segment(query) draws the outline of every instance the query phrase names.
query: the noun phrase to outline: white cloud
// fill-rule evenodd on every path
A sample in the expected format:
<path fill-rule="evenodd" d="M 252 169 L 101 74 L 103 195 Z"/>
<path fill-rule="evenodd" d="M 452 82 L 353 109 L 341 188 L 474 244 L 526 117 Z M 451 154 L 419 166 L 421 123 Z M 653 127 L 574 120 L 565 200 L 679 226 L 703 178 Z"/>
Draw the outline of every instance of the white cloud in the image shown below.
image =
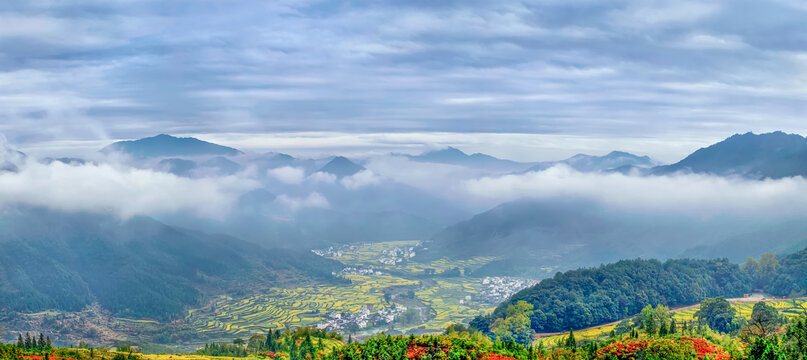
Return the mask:
<path fill-rule="evenodd" d="M 710 49 L 733 50 L 743 48 L 747 46 L 740 37 L 735 35 L 719 36 L 702 33 L 694 33 L 686 36 L 677 42 L 673 43 L 673 46 L 690 49 Z"/>
<path fill-rule="evenodd" d="M 234 204 L 240 194 L 258 187 L 258 182 L 231 176 L 219 178 L 189 179 L 175 176 L 171 174 L 108 164 L 67 165 L 56 161 L 48 165 L 29 160 L 15 172 L 0 172 L 0 205 L 18 205 L 41 206 L 57 210 L 74 211 L 112 212 L 123 218 L 139 215 L 153 215 L 185 211 L 207 217 L 220 217 L 225 215 Z"/>
<path fill-rule="evenodd" d="M 315 172 L 307 177 L 307 179 L 315 183 L 327 183 L 331 184 L 336 182 L 338 178 L 334 175 L 329 173 L 321 172 Z"/>
<path fill-rule="evenodd" d="M 653 1 L 637 1 L 626 9 L 617 10 L 612 13 L 612 20 L 615 25 L 625 27 L 636 27 L 640 28 L 649 27 L 664 26 L 672 24 L 687 24 L 696 22 L 719 11 L 722 7 L 720 3 L 715 1 L 652 0 Z"/>
<path fill-rule="evenodd" d="M 300 168 L 293 167 L 287 166 L 278 168 L 272 169 L 267 170 L 267 174 L 272 177 L 286 184 L 290 184 L 295 185 L 302 183 L 305 178 L 305 173 L 304 169 Z"/>
<path fill-rule="evenodd" d="M 303 208 L 329 208 L 331 203 L 321 194 L 317 192 L 313 192 L 306 197 L 294 197 L 282 194 L 277 197 L 276 201 L 292 211 L 297 211 Z"/>
<path fill-rule="evenodd" d="M 495 177 L 486 177 L 464 181 L 463 186 L 467 194 L 477 199 L 492 204 L 524 198 L 583 198 L 593 200 L 610 208 L 644 212 L 676 213 L 683 215 L 710 216 L 728 215 L 762 217 L 799 216 L 807 210 L 807 180 L 800 177 L 761 181 L 703 175 L 681 175 L 640 177 L 620 174 L 581 173 L 564 166 L 557 166 L 545 171 Z"/>
<path fill-rule="evenodd" d="M 363 170 L 351 176 L 345 177 L 339 181 L 346 188 L 350 190 L 354 190 L 358 189 L 362 187 L 376 185 L 380 184 L 383 179 L 370 170 Z"/>

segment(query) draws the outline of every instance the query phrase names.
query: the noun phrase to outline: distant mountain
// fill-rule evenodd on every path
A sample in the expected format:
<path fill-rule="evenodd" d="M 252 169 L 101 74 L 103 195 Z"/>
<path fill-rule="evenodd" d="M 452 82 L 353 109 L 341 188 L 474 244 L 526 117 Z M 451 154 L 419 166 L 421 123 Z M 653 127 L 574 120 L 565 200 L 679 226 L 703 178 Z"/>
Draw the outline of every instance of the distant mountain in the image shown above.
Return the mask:
<path fill-rule="evenodd" d="M 27 209 L 5 209 L 0 216 L 0 312 L 6 313 L 10 311 L 35 312 L 46 310 L 77 311 L 94 302 L 115 315 L 165 319 L 182 313 L 186 306 L 197 305 L 207 296 L 225 293 L 254 291 L 262 286 L 286 284 L 288 278 L 298 281 L 315 278 L 329 280 L 331 271 L 340 269 L 337 263 L 306 252 L 299 253 L 286 250 L 267 250 L 231 237 L 205 234 L 168 226 L 146 217 L 139 217 L 124 221 L 109 216 L 84 213 L 64 213 L 47 210 Z"/>
<path fill-rule="evenodd" d="M 236 173 L 242 169 L 241 165 L 231 160 L 221 156 L 218 156 L 204 161 L 199 164 L 200 168 L 214 169 L 217 175 L 232 175 Z"/>
<path fill-rule="evenodd" d="M 13 149 L 7 146 L 4 142 L 0 142 L 0 173 L 8 171 L 9 172 L 14 172 L 18 171 L 23 162 L 27 159 L 27 155 L 19 151 Z"/>
<path fill-rule="evenodd" d="M 476 153 L 469 155 L 459 149 L 452 147 L 427 152 L 420 155 L 405 155 L 410 159 L 414 161 L 458 165 L 476 168 L 485 168 L 493 170 L 512 171 L 522 170 L 532 165 L 528 163 L 523 163 L 497 158 L 486 154 Z"/>
<path fill-rule="evenodd" d="M 686 258 L 727 258 L 735 262 L 743 262 L 748 256 L 757 257 L 764 253 L 789 254 L 807 247 L 807 224 L 802 220 L 792 220 L 784 222 L 772 224 L 761 229 L 730 237 L 716 243 L 699 245 L 683 252 L 679 257 Z"/>
<path fill-rule="evenodd" d="M 160 161 L 157 165 L 156 169 L 160 171 L 171 173 L 178 176 L 191 177 L 191 172 L 197 168 L 197 164 L 193 161 L 185 159 L 175 158 L 168 158 Z"/>
<path fill-rule="evenodd" d="M 526 172 L 535 171 L 542 171 L 559 164 L 564 164 L 580 172 L 597 172 L 601 171 L 608 172 L 620 172 L 627 173 L 636 169 L 650 168 L 656 164 L 649 156 L 640 156 L 621 151 L 613 151 L 608 154 L 603 156 L 597 156 L 582 154 L 578 154 L 567 159 L 559 161 L 547 162 L 540 163 L 526 170 Z"/>
<path fill-rule="evenodd" d="M 335 175 L 340 178 L 353 175 L 365 169 L 361 166 L 344 157 L 340 156 L 334 157 L 334 158 L 321 168 L 317 171 L 320 172 L 329 173 Z"/>
<path fill-rule="evenodd" d="M 423 253 L 424 259 L 434 257 L 469 258 L 479 256 L 492 256 L 500 258 L 477 270 L 476 275 L 510 274 L 517 275 L 545 276 L 559 270 L 593 265 L 625 258 L 647 257 L 668 257 L 700 244 L 711 244 L 719 240 L 746 232 L 752 224 L 739 224 L 728 219 L 704 219 L 696 217 L 643 214 L 605 207 L 595 202 L 582 199 L 546 199 L 542 200 L 523 200 L 505 203 L 448 227 L 431 238 L 426 245 L 430 249 Z"/>
<path fill-rule="evenodd" d="M 51 164 L 57 162 L 69 165 L 84 165 L 89 162 L 80 158 L 68 157 L 64 157 L 56 158 L 46 157 L 40 161 L 45 164 Z"/>
<path fill-rule="evenodd" d="M 164 134 L 161 134 L 156 136 L 137 140 L 116 142 L 102 149 L 103 153 L 121 152 L 137 158 L 160 157 L 193 156 L 217 155 L 224 156 L 233 156 L 242 154 L 242 152 L 236 149 L 200 140 L 192 137 L 184 138 L 179 138 Z"/>
<path fill-rule="evenodd" d="M 663 175 L 679 172 L 688 173 L 700 173 L 724 176 L 740 176 L 754 178 L 779 178 L 795 176 L 807 176 L 807 139 L 799 135 L 780 132 L 767 133 L 758 135 L 750 132 L 745 134 L 736 134 L 720 142 L 705 148 L 701 148 L 677 163 L 671 165 L 657 167 L 652 170 L 652 174 Z"/>

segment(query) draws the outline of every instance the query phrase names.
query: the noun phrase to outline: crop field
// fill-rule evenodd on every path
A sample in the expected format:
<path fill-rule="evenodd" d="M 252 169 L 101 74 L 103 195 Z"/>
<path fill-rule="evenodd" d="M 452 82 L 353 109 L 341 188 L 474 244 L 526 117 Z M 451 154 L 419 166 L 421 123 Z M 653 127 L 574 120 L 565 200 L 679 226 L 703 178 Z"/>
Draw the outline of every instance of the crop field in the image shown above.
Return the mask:
<path fill-rule="evenodd" d="M 443 259 L 427 263 L 406 262 L 396 265 L 383 264 L 378 260 L 384 256 L 384 252 L 417 245 L 415 240 L 359 245 L 337 257 L 330 257 L 350 267 L 372 268 L 383 273 L 368 275 L 341 275 L 352 282 L 344 285 L 322 284 L 308 287 L 288 288 L 270 288 L 260 293 L 242 297 L 220 297 L 207 306 L 189 311 L 186 318 L 200 334 L 212 339 L 261 334 L 268 330 L 289 327 L 314 326 L 324 321 L 329 312 L 358 313 L 363 307 L 372 306 L 374 311 L 393 306 L 385 300 L 384 289 L 394 287 L 411 287 L 417 299 L 429 307 L 430 318 L 426 323 L 410 324 L 398 330 L 440 331 L 451 323 L 466 322 L 478 314 L 491 311 L 494 304 L 469 301 L 465 297 L 475 295 L 482 288 L 481 279 L 465 277 L 450 277 L 424 278 L 427 269 L 432 269 L 437 275 L 451 268 L 470 270 L 480 267 L 493 259 L 480 257 L 461 261 L 450 261 Z"/>
<path fill-rule="evenodd" d="M 426 323 L 416 326 L 419 328 L 430 330 L 439 331 L 454 323 L 461 323 L 466 322 L 478 315 L 489 312 L 493 310 L 493 306 L 465 300 L 466 296 L 472 296 L 478 292 L 482 284 L 474 279 L 458 278 L 436 280 L 434 286 L 424 288 L 415 292 L 416 296 L 433 309 L 435 317 Z M 463 304 L 459 304 L 462 299 Z"/>
<path fill-rule="evenodd" d="M 353 284 L 343 286 L 323 285 L 290 289 L 274 288 L 264 294 L 238 299 L 227 297 L 221 297 L 212 304 L 213 311 L 197 310 L 188 314 L 200 332 L 214 334 L 244 335 L 264 333 L 268 330 L 289 327 L 312 326 L 322 321 L 328 312 L 357 312 L 363 307 L 370 305 L 377 309 L 389 306 L 384 300 L 382 289 L 393 286 L 418 285 L 416 281 L 385 275 L 364 276 L 356 275 L 347 275 Z"/>
<path fill-rule="evenodd" d="M 355 251 L 345 252 L 342 256 L 330 258 L 341 262 L 347 266 L 362 267 L 366 267 L 374 269 L 408 273 L 414 275 L 424 275 L 427 269 L 433 270 L 438 274 L 450 269 L 455 268 L 474 270 L 497 258 L 494 257 L 477 257 L 461 260 L 457 260 L 439 259 L 428 263 L 414 262 L 407 262 L 397 265 L 389 265 L 378 262 L 384 251 L 389 251 L 400 248 L 417 246 L 418 241 L 394 241 L 392 242 L 385 242 L 359 245 Z"/>
<path fill-rule="evenodd" d="M 803 299 L 789 299 L 787 300 L 774 300 L 766 301 L 767 304 L 774 307 L 783 315 L 787 317 L 793 317 L 807 310 L 807 300 Z M 755 302 L 736 301 L 731 303 L 738 313 L 746 319 L 750 319 L 751 313 Z M 673 318 L 679 321 L 695 321 L 694 315 L 698 308 L 697 306 L 693 308 L 674 312 Z"/>

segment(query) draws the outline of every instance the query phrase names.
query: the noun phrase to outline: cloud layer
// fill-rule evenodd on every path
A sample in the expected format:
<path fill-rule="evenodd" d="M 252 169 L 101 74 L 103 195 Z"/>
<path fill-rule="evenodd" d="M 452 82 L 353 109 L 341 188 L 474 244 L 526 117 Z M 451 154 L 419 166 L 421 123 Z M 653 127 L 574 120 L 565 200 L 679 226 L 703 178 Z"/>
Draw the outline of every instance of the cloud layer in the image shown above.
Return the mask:
<path fill-rule="evenodd" d="M 807 94 L 807 40 L 803 31 L 807 10 L 801 2 L 780 0 L 698 1 L 644 0 L 588 1 L 440 1 L 326 2 L 317 0 L 224 2 L 209 0 L 114 2 L 87 0 L 61 2 L 41 0 L 6 2 L 0 9 L 0 90 L 0 127 L 16 144 L 67 139 L 134 138 L 161 133 L 200 133 L 316 131 L 371 132 L 493 132 L 562 134 L 593 137 L 674 138 L 697 136 L 723 137 L 734 132 L 780 130 L 805 133 L 803 100 Z"/>
<path fill-rule="evenodd" d="M 216 218 L 225 216 L 234 205 L 239 195 L 258 186 L 255 181 L 233 176 L 214 178 L 191 179 L 179 177 L 171 174 L 108 164 L 69 165 L 59 162 L 47 164 L 29 161 L 21 165 L 16 172 L 0 172 L 0 205 L 12 206 L 17 205 L 40 206 L 58 210 L 75 211 L 109 212 L 125 218 L 137 215 L 154 215 L 181 212 L 193 213 L 200 216 Z"/>
<path fill-rule="evenodd" d="M 489 204 L 493 204 L 525 198 L 544 199 L 575 198 L 592 200 L 606 208 L 641 213 L 670 214 L 684 216 L 733 216 L 768 219 L 802 217 L 807 211 L 807 180 L 801 177 L 762 181 L 691 174 L 680 174 L 668 176 L 633 176 L 616 173 L 581 173 L 564 166 L 556 166 L 545 171 L 495 177 L 485 177 L 467 180 L 462 183 L 462 188 L 469 196 Z"/>

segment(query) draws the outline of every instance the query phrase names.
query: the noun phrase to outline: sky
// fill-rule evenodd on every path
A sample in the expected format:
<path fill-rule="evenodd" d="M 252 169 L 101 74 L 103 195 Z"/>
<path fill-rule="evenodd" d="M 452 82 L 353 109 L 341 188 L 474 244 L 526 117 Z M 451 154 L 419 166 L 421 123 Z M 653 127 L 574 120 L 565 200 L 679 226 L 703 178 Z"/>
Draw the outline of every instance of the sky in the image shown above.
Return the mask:
<path fill-rule="evenodd" d="M 138 138 L 163 133 L 193 135 L 245 149 L 354 154 L 387 151 L 419 152 L 428 147 L 456 145 L 469 152 L 482 151 L 498 156 L 527 161 L 557 159 L 579 152 L 603 154 L 615 148 L 648 155 L 670 163 L 701 147 L 737 133 L 781 130 L 807 135 L 807 2 L 796 0 L 672 1 L 635 0 L 359 1 L 83 0 L 67 1 L 13 0 L 0 2 L 0 132 L 17 148 L 40 153 L 95 150 L 113 140 Z"/>

